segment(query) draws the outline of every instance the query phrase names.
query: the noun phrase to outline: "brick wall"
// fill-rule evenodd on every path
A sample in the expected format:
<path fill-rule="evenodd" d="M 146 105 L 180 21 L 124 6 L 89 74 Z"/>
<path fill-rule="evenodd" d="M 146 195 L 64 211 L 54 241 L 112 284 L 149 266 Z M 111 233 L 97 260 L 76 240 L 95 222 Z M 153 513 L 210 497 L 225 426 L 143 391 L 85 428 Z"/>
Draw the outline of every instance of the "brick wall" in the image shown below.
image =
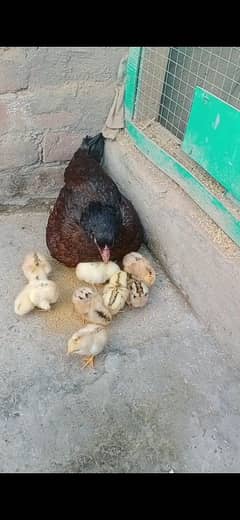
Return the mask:
<path fill-rule="evenodd" d="M 24 197 L 50 197 L 56 194 L 62 183 L 63 173 L 66 163 L 80 144 L 82 137 L 87 134 L 94 134 L 101 130 L 114 97 L 114 84 L 120 59 L 127 53 L 127 48 L 119 47 L 1 47 L 0 53 L 0 204 Z"/>

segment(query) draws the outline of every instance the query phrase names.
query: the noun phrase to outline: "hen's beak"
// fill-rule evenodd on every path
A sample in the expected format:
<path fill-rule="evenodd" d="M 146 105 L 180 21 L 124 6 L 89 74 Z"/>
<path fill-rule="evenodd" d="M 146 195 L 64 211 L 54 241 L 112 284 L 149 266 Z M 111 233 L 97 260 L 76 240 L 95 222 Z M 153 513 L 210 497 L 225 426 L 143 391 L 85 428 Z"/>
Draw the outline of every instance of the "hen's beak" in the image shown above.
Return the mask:
<path fill-rule="evenodd" d="M 108 246 L 104 245 L 106 246 L 102 249 L 100 251 L 101 256 L 104 263 L 108 263 L 108 262 L 110 258 L 110 251 L 108 247 Z"/>

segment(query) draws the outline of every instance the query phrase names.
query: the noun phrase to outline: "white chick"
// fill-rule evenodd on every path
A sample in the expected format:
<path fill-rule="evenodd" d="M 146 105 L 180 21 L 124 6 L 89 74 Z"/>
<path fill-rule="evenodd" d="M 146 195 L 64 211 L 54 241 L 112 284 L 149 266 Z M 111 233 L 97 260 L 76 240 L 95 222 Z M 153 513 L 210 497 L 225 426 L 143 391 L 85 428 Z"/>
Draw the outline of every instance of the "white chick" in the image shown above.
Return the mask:
<path fill-rule="evenodd" d="M 68 342 L 68 354 L 75 353 L 79 354 L 81 356 L 85 356 L 83 368 L 90 365 L 93 369 L 94 365 L 94 359 L 98 354 L 102 352 L 107 342 L 108 336 L 106 328 L 96 324 L 89 324 L 75 332 Z"/>
<path fill-rule="evenodd" d="M 56 283 L 50 280 L 35 280 L 28 283 L 29 291 L 29 297 L 30 301 L 34 304 L 34 306 L 39 308 L 43 310 L 50 310 L 50 304 L 54 304 L 58 300 L 59 294 L 58 287 L 57 289 Z"/>
<path fill-rule="evenodd" d="M 103 301 L 105 306 L 111 311 L 112 315 L 117 314 L 124 306 L 127 300 L 129 293 L 127 286 L 127 275 L 124 271 L 120 271 L 113 275 L 110 279 L 109 283 L 104 287 L 103 292 Z"/>
<path fill-rule="evenodd" d="M 133 252 L 126 255 L 123 259 L 123 269 L 128 273 L 138 280 L 145 283 L 149 288 L 154 284 L 156 277 L 155 271 L 148 260 L 141 255 L 141 253 Z"/>
<path fill-rule="evenodd" d="M 147 303 L 149 298 L 149 290 L 147 286 L 142 282 L 130 278 L 128 282 L 129 295 L 128 298 L 127 302 L 129 306 L 136 308 L 144 307 Z"/>
<path fill-rule="evenodd" d="M 15 300 L 14 307 L 15 313 L 19 315 L 23 315 L 28 313 L 34 309 L 35 306 L 43 310 L 50 310 L 50 304 L 54 303 L 58 300 L 59 293 L 55 282 L 48 280 L 33 280 L 27 284 L 24 288 L 18 295 Z"/>
<path fill-rule="evenodd" d="M 83 323 L 87 322 L 87 315 L 90 309 L 91 303 L 93 299 L 97 294 L 97 292 L 95 289 L 87 287 L 78 287 L 74 292 L 72 296 L 72 302 L 75 310 L 81 317 Z"/>
<path fill-rule="evenodd" d="M 26 256 L 22 265 L 22 269 L 25 276 L 29 281 L 36 280 L 45 280 L 50 273 L 52 269 L 50 265 L 45 256 L 37 252 L 33 252 L 26 255 Z"/>
<path fill-rule="evenodd" d="M 107 263 L 101 262 L 82 262 L 77 265 L 76 270 L 76 275 L 78 279 L 86 282 L 92 284 L 102 284 L 111 278 L 112 275 L 120 270 L 119 266 L 115 263 L 111 261 Z"/>
<path fill-rule="evenodd" d="M 23 290 L 19 293 L 15 300 L 14 305 L 14 310 L 16 314 L 21 316 L 26 314 L 33 310 L 34 309 L 34 305 L 31 301 L 29 297 L 29 285 L 26 285 Z"/>

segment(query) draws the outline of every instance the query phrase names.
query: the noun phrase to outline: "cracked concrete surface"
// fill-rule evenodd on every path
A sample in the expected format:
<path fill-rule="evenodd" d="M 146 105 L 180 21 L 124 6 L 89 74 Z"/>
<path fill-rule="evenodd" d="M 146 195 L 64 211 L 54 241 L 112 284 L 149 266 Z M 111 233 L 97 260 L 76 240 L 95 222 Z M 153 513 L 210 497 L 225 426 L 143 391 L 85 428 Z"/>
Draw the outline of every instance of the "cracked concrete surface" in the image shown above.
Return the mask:
<path fill-rule="evenodd" d="M 72 316 L 69 297 L 73 287 L 78 285 L 74 272 L 52 261 L 53 271 L 51 278 L 57 281 L 61 287 L 67 286 L 68 302 L 60 301 L 50 313 L 36 311 L 24 317 L 14 316 L 13 307 L 14 298 L 25 282 L 20 266 L 24 255 L 33 248 L 46 252 L 44 233 L 47 215 L 43 213 L 23 213 L 0 215 L 1 244 L 0 411 L 0 472 L 240 472 L 240 438 L 239 363 L 233 356 L 222 351 L 214 339 L 196 318 L 182 297 L 157 264 L 157 284 L 152 289 L 148 306 L 143 309 L 127 310 L 115 317 L 110 329 L 110 344 L 97 359 L 95 371 L 80 369 L 80 358 L 66 356 L 67 339 L 78 327 L 77 317 Z"/>

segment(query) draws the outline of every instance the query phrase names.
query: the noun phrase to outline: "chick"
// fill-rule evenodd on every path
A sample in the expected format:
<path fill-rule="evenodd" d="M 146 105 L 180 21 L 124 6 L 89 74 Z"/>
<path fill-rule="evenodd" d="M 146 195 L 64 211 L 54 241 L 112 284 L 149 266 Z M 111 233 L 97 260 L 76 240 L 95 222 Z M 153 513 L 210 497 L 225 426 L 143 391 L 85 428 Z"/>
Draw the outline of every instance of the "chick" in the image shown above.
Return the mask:
<path fill-rule="evenodd" d="M 141 255 L 141 253 L 133 252 L 126 255 L 123 259 L 123 267 L 124 271 L 132 275 L 137 280 L 145 283 L 149 288 L 153 285 L 156 279 L 156 275 L 155 271 L 148 260 Z"/>
<path fill-rule="evenodd" d="M 29 297 L 31 302 L 37 307 L 43 310 L 50 310 L 50 304 L 54 304 L 58 300 L 59 294 L 58 287 L 57 289 L 56 283 L 50 280 L 34 280 L 28 284 L 29 288 Z"/>
<path fill-rule="evenodd" d="M 93 369 L 94 365 L 94 360 L 97 355 L 103 350 L 107 342 L 108 336 L 106 328 L 96 324 L 89 324 L 75 332 L 68 342 L 68 347 L 67 354 L 76 353 L 82 356 L 86 356 L 83 367 L 84 368 L 90 365 Z"/>
<path fill-rule="evenodd" d="M 22 269 L 24 274 L 28 281 L 37 280 L 45 280 L 50 273 L 52 269 L 50 265 L 45 256 L 37 252 L 33 252 L 26 255 L 26 256 L 22 265 Z"/>
<path fill-rule="evenodd" d="M 80 314 L 83 324 L 89 322 L 101 325 L 108 325 L 112 319 L 112 316 L 108 309 L 104 305 L 102 297 L 96 290 L 88 287 L 80 287 L 75 290 L 72 297 L 72 301 L 74 306 L 75 311 Z"/>
<path fill-rule="evenodd" d="M 127 273 L 121 270 L 118 270 L 120 271 L 112 275 L 109 281 L 109 284 L 107 285 L 113 285 L 117 287 L 119 286 L 127 288 L 128 278 L 128 277 Z"/>
<path fill-rule="evenodd" d="M 53 281 L 47 280 L 33 280 L 27 284 L 24 288 L 18 295 L 15 300 L 14 305 L 14 309 L 15 313 L 19 315 L 23 315 L 28 313 L 34 309 L 35 306 L 43 310 L 50 310 L 50 304 L 56 303 L 59 295 L 58 290 L 56 285 Z"/>
<path fill-rule="evenodd" d="M 72 296 L 72 302 L 75 310 L 81 317 L 83 323 L 87 322 L 87 315 L 90 309 L 91 303 L 93 299 L 97 294 L 97 292 L 95 289 L 87 287 L 80 287 L 75 290 Z"/>
<path fill-rule="evenodd" d="M 115 263 L 110 261 L 108 263 L 100 262 L 87 262 L 79 263 L 76 268 L 76 274 L 77 278 L 91 284 L 102 284 L 109 280 L 112 275 L 120 270 L 119 266 Z"/>
<path fill-rule="evenodd" d="M 136 308 L 144 307 L 147 303 L 149 298 L 149 290 L 147 286 L 142 282 L 133 279 L 129 277 L 128 284 L 129 294 L 127 302 L 129 306 Z"/>
<path fill-rule="evenodd" d="M 111 311 L 112 315 L 117 314 L 124 306 L 127 300 L 129 293 L 127 286 L 127 275 L 124 271 L 120 271 L 113 275 L 110 279 L 109 283 L 104 287 L 103 292 L 103 301 L 105 306 Z"/>
<path fill-rule="evenodd" d="M 26 314 L 33 310 L 34 309 L 34 305 L 30 299 L 29 296 L 29 284 L 24 287 L 24 288 L 18 295 L 15 300 L 14 305 L 14 310 L 16 314 L 21 316 Z"/>
<path fill-rule="evenodd" d="M 112 320 L 112 314 L 104 304 L 102 296 L 98 294 L 91 302 L 90 308 L 87 317 L 88 322 L 93 323 L 104 326 L 109 325 Z"/>

